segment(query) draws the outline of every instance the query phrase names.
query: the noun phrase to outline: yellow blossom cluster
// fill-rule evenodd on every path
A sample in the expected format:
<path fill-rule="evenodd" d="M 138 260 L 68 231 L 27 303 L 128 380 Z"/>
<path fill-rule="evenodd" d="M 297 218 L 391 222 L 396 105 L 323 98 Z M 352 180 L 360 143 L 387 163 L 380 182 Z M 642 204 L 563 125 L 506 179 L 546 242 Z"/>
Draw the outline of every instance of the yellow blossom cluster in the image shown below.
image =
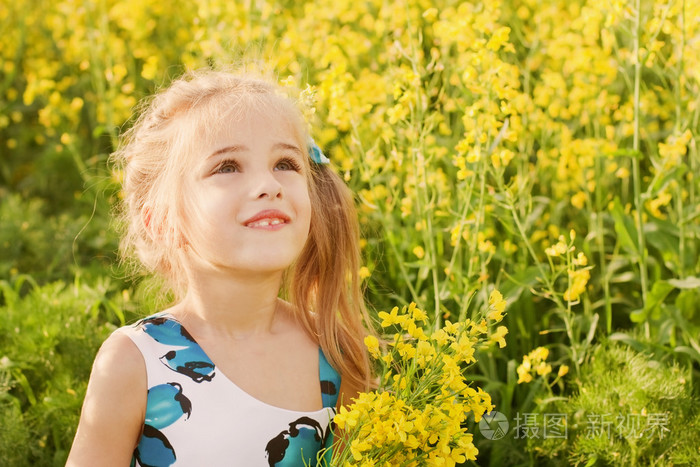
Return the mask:
<path fill-rule="evenodd" d="M 475 362 L 474 352 L 477 346 L 486 340 L 490 324 L 499 323 L 503 317 L 506 303 L 499 291 L 494 290 L 490 295 L 488 308 L 484 312 L 485 318 L 477 321 L 446 322 L 444 326 L 431 332 L 426 327 L 429 316 L 413 303 L 401 309 L 394 307 L 390 312 L 379 312 L 382 330 L 397 330 L 381 343 L 377 337 L 370 335 L 364 340 L 369 352 L 379 367 L 379 388 L 373 392 L 362 393 L 347 407 L 342 407 L 334 420 L 342 434 L 334 454 L 334 465 L 351 466 L 378 465 L 451 466 L 475 459 L 478 452 L 473 443 L 473 435 L 467 432 L 464 424 L 470 413 L 478 423 L 483 414 L 493 409 L 490 396 L 479 388 L 475 389 L 469 385 L 464 375 L 465 369 Z M 496 333 L 502 338 L 507 330 L 501 325 Z"/>
<path fill-rule="evenodd" d="M 549 355 L 549 349 L 542 347 L 538 347 L 523 357 L 522 363 L 517 368 L 518 379 L 517 384 L 532 382 L 533 378 L 533 372 L 538 376 L 545 377 L 552 372 L 552 365 L 546 362 Z M 568 365 L 560 365 L 556 378 L 560 378 L 564 376 L 568 373 L 569 369 Z"/>
<path fill-rule="evenodd" d="M 545 252 L 548 258 L 554 279 L 564 272 L 566 273 L 567 281 L 567 287 L 563 295 L 564 300 L 570 303 L 577 302 L 582 294 L 586 291 L 586 286 L 590 278 L 590 268 L 586 255 L 581 251 L 577 252 L 574 243 L 576 236 L 575 230 L 571 230 L 569 234 L 569 241 L 562 235 L 559 236 L 557 243 L 545 248 Z M 558 258 L 559 262 L 556 265 L 553 260 Z"/>
<path fill-rule="evenodd" d="M 673 134 L 669 135 L 665 142 L 658 142 L 658 151 L 660 156 L 664 162 L 662 168 L 662 169 L 667 170 L 679 165 L 682 157 L 686 156 L 688 150 L 688 146 L 692 138 L 692 134 L 690 130 L 686 130 L 681 134 Z"/>
<path fill-rule="evenodd" d="M 415 409 L 388 392 L 361 394 L 353 404 L 350 411 L 342 407 L 335 420 L 339 428 L 351 430 L 361 424 L 356 438 L 350 441 L 349 448 L 351 459 L 341 464 L 349 466 L 382 465 L 438 465 L 453 466 L 466 460 L 475 460 L 478 451 L 473 444 L 473 434 L 461 433 L 460 423 L 464 422 L 467 415 L 460 404 L 454 404 L 446 410 L 439 405 L 428 404 L 420 409 Z M 381 457 L 378 462 L 373 456 Z M 422 450 L 426 455 L 418 454 Z"/>
<path fill-rule="evenodd" d="M 475 289 L 492 278 L 499 265 L 527 249 L 526 236 L 545 230 L 551 218 L 564 229 L 584 227 L 582 219 L 601 219 L 617 195 L 623 205 L 629 203 L 630 179 L 657 181 L 647 188 L 642 208 L 654 219 L 694 218 L 681 207 L 693 204 L 697 190 L 697 96 L 700 91 L 700 2 L 652 0 L 638 13 L 630 2 L 594 0 L 494 1 L 420 0 L 402 2 L 337 0 L 246 2 L 179 2 L 167 8 L 154 0 L 108 0 L 84 3 L 57 0 L 38 8 L 11 1 L 0 10 L 4 28 L 18 32 L 0 37 L 1 104 L 0 143 L 9 156 L 2 172 L 18 187 L 33 183 L 33 171 L 55 165 L 72 168 L 79 176 L 100 172 L 121 128 L 126 126 L 137 102 L 186 69 L 238 65 L 267 68 L 289 85 L 306 89 L 298 95 L 316 140 L 360 199 L 360 218 L 370 238 L 365 273 L 412 300 L 450 297 L 450 309 L 464 310 Z M 525 235 L 513 235 L 502 206 L 509 197 L 530 220 Z M 638 98 L 642 116 L 635 117 L 632 69 L 643 60 L 643 82 Z M 581 269 L 572 280 L 571 300 L 575 301 L 589 271 Z M 630 36 L 631 18 L 641 15 L 639 46 L 636 50 Z M 636 117 L 644 152 L 627 150 L 634 136 Z M 635 177 L 631 160 L 648 156 L 651 160 Z M 390 260 L 387 277 L 376 273 L 378 261 Z M 663 178 L 674 169 L 677 186 Z M 395 234 L 411 230 L 410 238 Z M 604 251 L 619 251 L 606 243 Z"/>

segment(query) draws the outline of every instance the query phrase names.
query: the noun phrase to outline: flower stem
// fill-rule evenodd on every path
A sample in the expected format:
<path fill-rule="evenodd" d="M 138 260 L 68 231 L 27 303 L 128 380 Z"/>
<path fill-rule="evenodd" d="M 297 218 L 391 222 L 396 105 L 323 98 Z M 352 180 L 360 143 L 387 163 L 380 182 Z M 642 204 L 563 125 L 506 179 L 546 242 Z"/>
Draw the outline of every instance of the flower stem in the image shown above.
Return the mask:
<path fill-rule="evenodd" d="M 646 304 L 647 298 L 648 276 L 646 262 L 646 250 L 643 220 L 643 206 L 641 194 L 640 155 L 640 94 L 642 67 L 640 56 L 641 24 L 641 0 L 635 0 L 635 8 L 636 12 L 633 30 L 634 62 L 634 86 L 633 109 L 633 150 L 635 155 L 632 159 L 634 200 L 635 206 L 635 222 L 637 230 L 637 242 L 639 250 L 637 257 L 640 274 L 640 283 L 643 303 Z M 649 325 L 645 322 L 645 333 L 649 336 Z"/>
<path fill-rule="evenodd" d="M 681 10 L 679 17 L 681 34 L 678 56 L 677 79 L 675 94 L 676 117 L 676 121 L 675 125 L 678 133 L 680 133 L 681 127 L 682 103 L 682 77 L 684 69 L 684 63 L 683 59 L 685 46 L 685 1 L 682 1 Z M 680 279 L 684 279 L 686 275 L 685 266 L 686 248 L 685 236 L 686 232 L 685 225 L 683 196 L 680 182 L 676 187 L 676 193 L 675 197 L 677 204 L 677 209 L 679 232 L 679 267 L 678 274 Z"/>

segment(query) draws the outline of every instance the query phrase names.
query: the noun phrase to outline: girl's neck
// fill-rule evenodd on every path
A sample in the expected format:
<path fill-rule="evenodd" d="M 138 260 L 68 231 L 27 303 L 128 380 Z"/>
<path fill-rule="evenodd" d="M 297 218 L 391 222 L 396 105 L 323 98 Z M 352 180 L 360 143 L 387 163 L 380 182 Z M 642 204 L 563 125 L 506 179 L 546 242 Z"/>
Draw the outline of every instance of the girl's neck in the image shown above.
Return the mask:
<path fill-rule="evenodd" d="M 259 275 L 233 279 L 229 277 L 212 276 L 191 278 L 187 293 L 182 301 L 170 311 L 186 322 L 186 328 L 195 327 L 198 333 L 215 334 L 238 340 L 261 336 L 275 332 L 282 306 L 281 302 L 278 298 L 282 277 L 280 273 L 271 275 Z"/>

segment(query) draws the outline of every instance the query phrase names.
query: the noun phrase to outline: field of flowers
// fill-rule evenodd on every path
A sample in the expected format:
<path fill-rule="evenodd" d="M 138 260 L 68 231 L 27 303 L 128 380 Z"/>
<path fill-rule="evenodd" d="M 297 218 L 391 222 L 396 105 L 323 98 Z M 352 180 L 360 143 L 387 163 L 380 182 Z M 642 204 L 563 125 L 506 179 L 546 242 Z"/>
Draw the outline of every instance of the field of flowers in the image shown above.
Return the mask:
<path fill-rule="evenodd" d="M 425 331 L 478 318 L 496 289 L 508 304 L 500 326 L 487 329 L 466 377 L 489 395 L 500 417 L 464 420 L 478 454 L 464 465 L 700 465 L 700 176 L 700 2 L 693 0 L 314 0 L 187 1 L 125 0 L 28 0 L 0 2 L 0 420 L 0 465 L 63 465 L 71 444 L 94 352 L 112 329 L 156 309 L 162 301 L 152 280 L 130 277 L 117 262 L 118 236 L 109 218 L 118 196 L 120 175 L 106 164 L 121 131 L 127 128 L 137 103 L 188 68 L 241 66 L 270 68 L 286 86 L 299 87 L 316 139 L 356 195 L 363 229 L 363 275 L 372 314 L 415 303 L 426 312 Z"/>

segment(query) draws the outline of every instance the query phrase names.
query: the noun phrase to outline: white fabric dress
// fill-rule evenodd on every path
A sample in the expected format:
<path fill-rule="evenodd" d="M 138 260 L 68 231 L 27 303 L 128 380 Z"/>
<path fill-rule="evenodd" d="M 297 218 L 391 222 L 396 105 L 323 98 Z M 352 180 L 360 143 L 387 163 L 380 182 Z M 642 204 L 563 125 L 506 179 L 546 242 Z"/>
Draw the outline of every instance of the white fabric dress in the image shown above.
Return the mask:
<path fill-rule="evenodd" d="M 162 313 L 144 319 L 132 326 L 122 328 L 118 331 L 127 334 L 140 350 L 146 364 L 148 387 L 147 405 L 143 432 L 131 465 L 140 467 L 187 466 L 244 466 L 248 467 L 267 466 L 288 467 L 292 466 L 317 465 L 317 453 L 332 444 L 332 423 L 340 385 L 340 375 L 329 365 L 319 348 L 319 380 L 324 406 L 320 411 L 306 412 L 292 411 L 269 405 L 253 397 L 238 387 L 214 366 L 212 361 L 179 322 L 170 315 Z"/>

